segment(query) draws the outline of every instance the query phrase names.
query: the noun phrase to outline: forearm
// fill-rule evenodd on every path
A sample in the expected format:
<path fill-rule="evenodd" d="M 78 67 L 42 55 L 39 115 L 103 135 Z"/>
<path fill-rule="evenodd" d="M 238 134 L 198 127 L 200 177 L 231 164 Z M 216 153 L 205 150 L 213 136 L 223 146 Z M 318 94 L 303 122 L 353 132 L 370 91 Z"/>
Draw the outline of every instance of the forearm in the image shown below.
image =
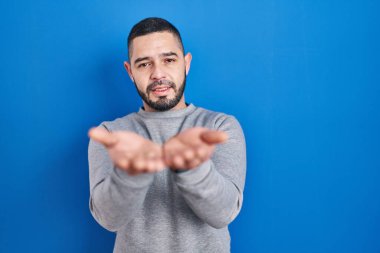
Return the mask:
<path fill-rule="evenodd" d="M 135 176 L 130 176 L 124 171 L 114 166 L 109 156 L 107 151 L 102 145 L 91 140 L 89 146 L 89 161 L 90 183 L 90 211 L 97 222 L 105 228 L 111 231 L 116 231 L 129 222 L 135 217 L 136 213 L 141 207 L 150 184 L 153 180 L 153 174 L 143 174 Z"/>
<path fill-rule="evenodd" d="M 136 213 L 141 207 L 144 200 L 151 181 L 154 177 L 150 174 L 135 176 L 130 176 L 116 168 L 115 168 L 113 172 L 93 189 L 90 199 L 90 209 L 92 214 L 99 224 L 111 231 L 116 231 L 121 227 L 126 224 L 134 218 Z"/>
<path fill-rule="evenodd" d="M 241 192 L 234 183 L 224 177 L 215 169 L 212 161 L 210 159 L 195 169 L 173 175 L 175 181 L 180 191 L 188 204 L 198 217 L 211 226 L 217 228 L 221 228 L 227 226 L 237 215 L 241 209 L 242 196 Z"/>

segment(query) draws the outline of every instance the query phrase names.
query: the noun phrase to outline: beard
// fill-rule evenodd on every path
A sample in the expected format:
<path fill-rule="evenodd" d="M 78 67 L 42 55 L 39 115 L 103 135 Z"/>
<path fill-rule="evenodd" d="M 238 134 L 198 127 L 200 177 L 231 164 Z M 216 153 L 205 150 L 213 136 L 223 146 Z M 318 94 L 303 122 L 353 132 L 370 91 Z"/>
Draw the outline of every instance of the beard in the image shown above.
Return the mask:
<path fill-rule="evenodd" d="M 137 90 L 137 91 L 142 99 L 146 104 L 152 108 L 157 111 L 167 111 L 173 108 L 178 104 L 182 97 L 183 96 L 186 84 L 186 72 L 182 84 L 178 89 L 176 85 L 173 81 L 163 80 L 155 81 L 148 85 L 145 92 L 139 90 L 135 82 L 134 83 Z M 149 95 L 157 85 L 166 85 L 173 89 L 175 93 L 174 98 L 170 99 L 168 99 L 166 95 L 164 96 L 160 96 L 157 101 L 154 101 L 149 98 Z"/>

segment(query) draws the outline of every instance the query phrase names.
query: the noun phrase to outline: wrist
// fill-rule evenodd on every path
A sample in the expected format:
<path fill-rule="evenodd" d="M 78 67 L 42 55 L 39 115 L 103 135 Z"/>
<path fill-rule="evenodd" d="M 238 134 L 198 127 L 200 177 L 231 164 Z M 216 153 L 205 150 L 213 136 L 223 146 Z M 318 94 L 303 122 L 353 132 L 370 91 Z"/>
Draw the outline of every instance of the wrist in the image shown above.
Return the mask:
<path fill-rule="evenodd" d="M 188 171 L 188 169 L 180 169 L 170 168 L 173 172 L 178 174 L 181 173 Z"/>

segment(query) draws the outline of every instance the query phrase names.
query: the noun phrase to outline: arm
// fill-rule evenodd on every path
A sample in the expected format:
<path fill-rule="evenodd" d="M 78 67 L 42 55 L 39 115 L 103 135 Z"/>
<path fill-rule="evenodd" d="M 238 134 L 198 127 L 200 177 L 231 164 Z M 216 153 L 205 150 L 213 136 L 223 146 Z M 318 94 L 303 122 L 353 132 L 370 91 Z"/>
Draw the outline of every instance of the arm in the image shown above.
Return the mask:
<path fill-rule="evenodd" d="M 142 171 L 147 172 L 153 172 L 158 170 L 161 165 L 155 166 L 151 166 L 147 169 L 143 167 L 139 167 L 146 159 L 138 159 L 132 160 L 124 159 L 124 155 L 131 155 L 128 157 L 140 157 L 135 153 L 147 153 L 146 148 L 156 148 L 155 144 L 132 133 L 125 132 L 120 136 L 116 133 L 112 134 L 105 131 L 106 127 L 102 126 L 99 132 L 91 130 L 89 134 L 92 139 L 90 140 L 88 152 L 90 176 L 90 209 L 93 216 L 97 222 L 105 228 L 111 231 L 116 231 L 133 219 L 136 213 L 141 207 L 150 184 L 153 180 L 153 174 L 149 173 L 137 173 L 133 169 L 133 165 Z M 140 146 L 136 146 L 139 142 L 144 148 L 142 151 Z M 130 174 L 136 174 L 132 177 Z"/>
<path fill-rule="evenodd" d="M 218 128 L 229 136 L 228 141 L 215 147 L 215 149 L 210 159 L 205 156 L 206 160 L 196 167 L 180 173 L 173 173 L 173 178 L 186 201 L 198 217 L 210 225 L 216 228 L 221 228 L 226 226 L 233 221 L 240 211 L 242 205 L 246 168 L 246 152 L 244 136 L 241 127 L 235 118 L 231 117 L 227 117 Z M 205 146 L 213 151 L 214 144 L 209 144 Z M 173 163 L 186 164 L 190 164 L 184 161 L 180 161 L 177 156 L 178 161 Z M 185 150 L 182 154 L 186 153 Z"/>

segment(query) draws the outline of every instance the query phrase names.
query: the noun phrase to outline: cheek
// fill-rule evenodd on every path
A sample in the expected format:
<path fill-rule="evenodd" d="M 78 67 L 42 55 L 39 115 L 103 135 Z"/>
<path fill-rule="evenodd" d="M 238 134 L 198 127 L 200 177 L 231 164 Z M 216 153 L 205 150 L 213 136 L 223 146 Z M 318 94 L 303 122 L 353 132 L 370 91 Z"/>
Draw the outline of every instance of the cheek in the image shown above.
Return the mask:
<path fill-rule="evenodd" d="M 145 78 L 135 76 L 134 79 L 135 84 L 136 84 L 139 89 L 145 91 L 146 88 L 149 84 L 149 80 Z"/>
<path fill-rule="evenodd" d="M 149 78 L 149 74 L 147 70 L 142 69 L 134 68 L 132 73 L 135 80 L 136 81 L 141 82 L 148 78 Z"/>
<path fill-rule="evenodd" d="M 182 85 L 183 82 L 185 77 L 185 71 L 182 72 L 177 74 L 176 79 L 176 83 L 178 86 Z"/>
<path fill-rule="evenodd" d="M 173 81 L 178 85 L 180 85 L 182 82 L 184 77 L 185 71 L 185 67 L 183 66 L 178 66 L 175 68 L 171 69 L 170 73 L 168 70 L 168 78 L 169 78 Z"/>

